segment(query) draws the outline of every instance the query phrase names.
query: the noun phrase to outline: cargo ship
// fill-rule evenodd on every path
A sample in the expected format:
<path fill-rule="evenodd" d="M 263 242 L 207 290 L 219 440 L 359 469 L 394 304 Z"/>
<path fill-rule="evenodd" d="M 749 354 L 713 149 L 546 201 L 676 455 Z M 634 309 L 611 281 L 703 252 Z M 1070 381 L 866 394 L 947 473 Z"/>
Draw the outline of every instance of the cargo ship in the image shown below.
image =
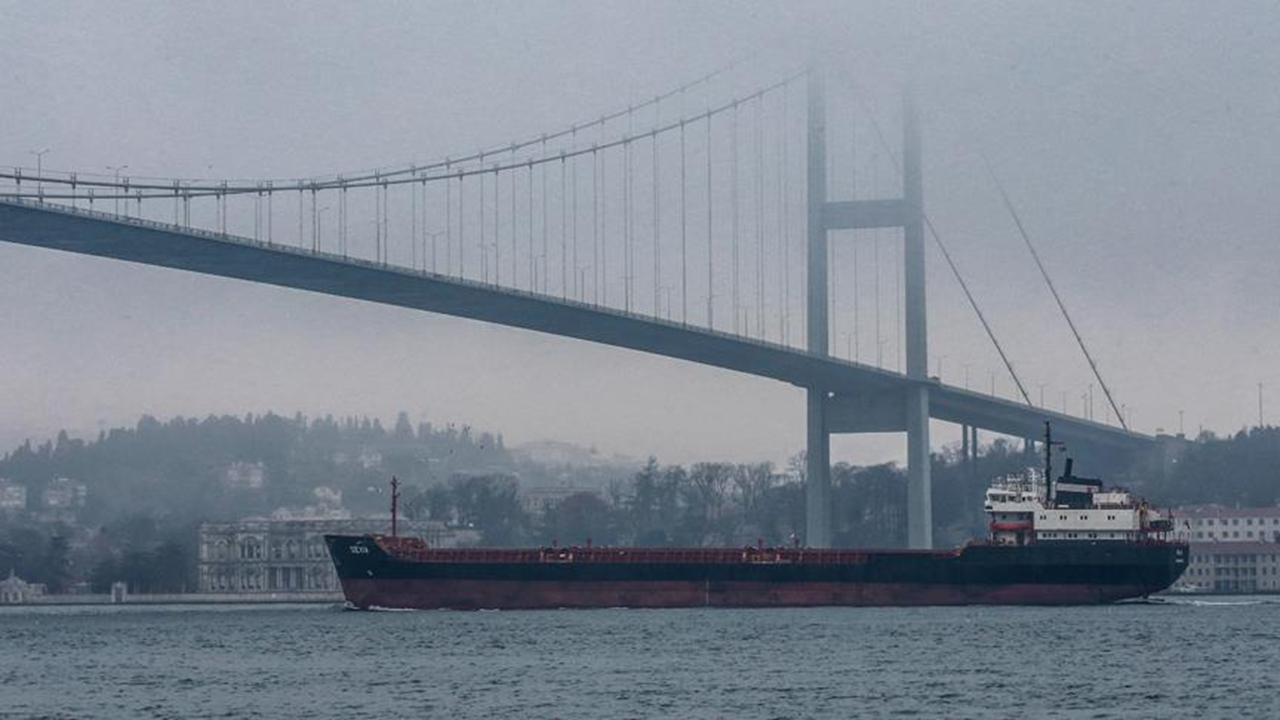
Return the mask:
<path fill-rule="evenodd" d="M 361 609 L 495 609 L 980 605 L 1066 605 L 1107 603 L 1150 595 L 1171 586 L 1188 566 L 1188 545 L 1170 540 L 1171 518 L 1124 490 L 1105 490 L 1100 480 L 1073 477 L 1070 459 L 1061 478 L 1051 480 L 1051 456 L 1047 451 L 1045 468 L 994 481 L 986 493 L 984 507 L 990 534 L 984 540 L 945 550 L 820 549 L 803 547 L 672 548 L 577 546 L 516 549 L 436 548 L 417 538 L 396 535 L 394 487 L 391 535 L 328 535 L 326 539 L 349 608 Z"/>

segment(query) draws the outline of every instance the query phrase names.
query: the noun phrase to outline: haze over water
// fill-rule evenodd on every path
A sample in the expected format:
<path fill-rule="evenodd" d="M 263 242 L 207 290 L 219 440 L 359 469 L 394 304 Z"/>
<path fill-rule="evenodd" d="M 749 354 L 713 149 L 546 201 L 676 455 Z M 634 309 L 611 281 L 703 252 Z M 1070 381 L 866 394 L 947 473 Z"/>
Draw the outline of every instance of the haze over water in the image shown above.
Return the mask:
<path fill-rule="evenodd" d="M 1280 602 L 1271 599 L 1237 598 L 1078 608 L 984 608 L 477 612 L 347 612 L 325 606 L 0 608 L 5 661 L 0 664 L 0 716 L 161 718 L 176 717 L 369 718 L 409 717 L 520 718 L 680 717 L 685 718 L 917 717 L 1186 718 L 1274 718 L 1277 689 L 1274 668 L 1280 658 Z"/>

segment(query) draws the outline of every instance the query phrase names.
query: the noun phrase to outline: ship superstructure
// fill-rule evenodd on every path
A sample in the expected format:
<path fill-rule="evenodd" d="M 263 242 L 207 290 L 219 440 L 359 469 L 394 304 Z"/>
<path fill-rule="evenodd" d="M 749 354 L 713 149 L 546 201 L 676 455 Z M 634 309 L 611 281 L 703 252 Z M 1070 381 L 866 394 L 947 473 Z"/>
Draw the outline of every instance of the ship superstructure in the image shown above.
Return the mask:
<path fill-rule="evenodd" d="M 1007 477 L 994 482 L 986 492 L 984 507 L 987 516 L 990 542 L 1000 545 L 1025 545 L 1035 542 L 1088 541 L 1113 542 L 1139 542 L 1165 539 L 1172 526 L 1167 512 L 1158 510 L 1125 489 L 1104 489 L 1101 480 L 1071 476 L 1072 463 L 1068 460 L 1066 473 L 1057 481 L 1048 481 L 1043 473 L 1037 470 L 1029 470 L 1022 475 Z"/>

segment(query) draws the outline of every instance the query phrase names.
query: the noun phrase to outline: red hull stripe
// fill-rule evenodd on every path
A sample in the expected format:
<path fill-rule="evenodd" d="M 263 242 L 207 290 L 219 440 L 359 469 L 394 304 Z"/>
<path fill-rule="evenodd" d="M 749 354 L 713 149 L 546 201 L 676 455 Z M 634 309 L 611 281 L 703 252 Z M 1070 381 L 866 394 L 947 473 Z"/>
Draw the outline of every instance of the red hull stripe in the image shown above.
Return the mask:
<path fill-rule="evenodd" d="M 341 581 L 347 601 L 357 608 L 474 609 L 534 609 L 626 607 L 637 608 L 988 605 L 1052 605 L 1108 603 L 1127 598 L 1140 597 L 1162 589 L 1135 585 L 1043 584 L 957 585 L 902 583 L 791 583 L 655 581 L 561 582 L 488 580 L 376 579 L 346 578 Z"/>

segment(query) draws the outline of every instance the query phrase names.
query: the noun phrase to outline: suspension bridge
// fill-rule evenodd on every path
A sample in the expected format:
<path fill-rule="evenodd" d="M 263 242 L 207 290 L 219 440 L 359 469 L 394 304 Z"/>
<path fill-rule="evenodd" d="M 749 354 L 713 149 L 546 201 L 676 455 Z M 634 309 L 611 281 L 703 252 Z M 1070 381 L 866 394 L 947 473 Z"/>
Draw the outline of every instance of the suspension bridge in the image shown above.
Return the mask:
<path fill-rule="evenodd" d="M 902 142 L 896 150 L 876 126 L 879 151 L 893 170 L 838 199 L 830 187 L 829 115 L 823 74 L 811 66 L 743 93 L 727 68 L 604 116 L 510 143 L 430 161 L 300 179 L 204 179 L 130 176 L 122 166 L 109 174 L 46 170 L 37 154 L 37 167 L 0 167 L 0 241 L 226 277 L 439 313 L 626 348 L 786 382 L 807 390 L 807 545 L 830 545 L 830 436 L 839 433 L 903 432 L 907 437 L 909 545 L 932 546 L 929 419 L 959 424 L 966 461 L 977 451 L 979 429 L 1027 439 L 1039 438 L 1046 419 L 1068 443 L 1120 454 L 1153 449 L 1155 438 L 1128 429 L 1117 407 L 1118 426 L 1035 406 L 924 209 L 920 127 L 909 93 L 903 107 Z M 1012 400 L 947 384 L 928 374 L 925 253 L 930 236 L 961 287 L 1021 396 Z M 870 245 L 873 259 L 858 266 L 858 250 Z M 892 261 L 886 280 L 881 253 Z"/>

